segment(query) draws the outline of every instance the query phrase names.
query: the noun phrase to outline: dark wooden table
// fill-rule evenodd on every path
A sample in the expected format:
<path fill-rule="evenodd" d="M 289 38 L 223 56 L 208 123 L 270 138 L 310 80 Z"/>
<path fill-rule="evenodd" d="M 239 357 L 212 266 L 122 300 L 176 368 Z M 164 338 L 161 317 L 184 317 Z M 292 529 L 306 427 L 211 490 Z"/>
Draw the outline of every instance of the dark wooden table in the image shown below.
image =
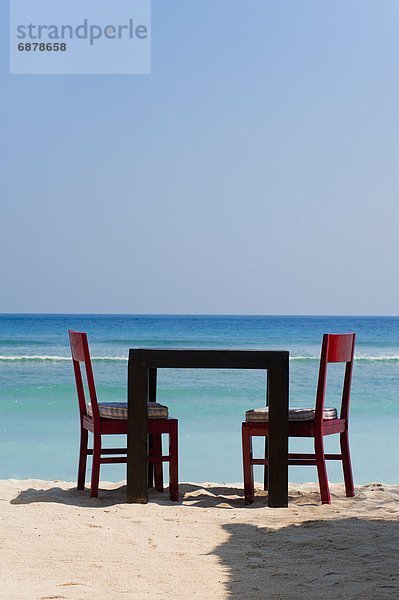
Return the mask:
<path fill-rule="evenodd" d="M 147 401 L 154 401 L 156 396 L 157 369 L 162 368 L 213 369 L 254 369 L 267 371 L 266 386 L 269 408 L 270 435 L 268 440 L 269 464 L 269 484 L 268 503 L 269 507 L 286 507 L 288 503 L 288 405 L 289 383 L 289 355 L 288 351 L 228 350 L 200 350 L 130 349 L 128 369 L 128 427 L 127 502 L 146 503 L 148 498 L 147 439 Z"/>

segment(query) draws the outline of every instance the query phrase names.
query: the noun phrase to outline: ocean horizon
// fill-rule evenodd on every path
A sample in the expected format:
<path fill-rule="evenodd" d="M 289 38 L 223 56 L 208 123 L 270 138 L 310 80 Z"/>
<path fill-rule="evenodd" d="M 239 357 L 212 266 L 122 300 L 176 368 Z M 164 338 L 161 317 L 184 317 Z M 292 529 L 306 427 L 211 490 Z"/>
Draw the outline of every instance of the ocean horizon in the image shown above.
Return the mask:
<path fill-rule="evenodd" d="M 350 435 L 355 484 L 374 482 L 398 483 L 399 449 L 397 439 L 399 352 L 399 316 L 171 315 L 2 313 L 0 317 L 0 395 L 1 443 L 0 478 L 26 478 L 75 480 L 77 471 L 79 419 L 67 331 L 74 329 L 88 332 L 99 400 L 126 401 L 127 365 L 128 349 L 136 347 L 191 348 L 283 349 L 290 351 L 290 406 L 314 406 L 322 334 L 354 331 L 357 335 L 351 402 Z M 247 409 L 264 405 L 264 373 L 259 371 L 198 370 L 192 371 L 172 369 L 159 371 L 157 400 L 168 405 L 171 414 L 179 419 L 180 481 L 242 482 L 240 426 Z M 312 467 L 289 467 L 289 480 L 293 482 L 317 481 L 316 469 Z M 336 407 L 341 384 L 339 369 L 332 368 L 327 403 Z M 102 480 L 117 481 L 125 479 L 125 466 L 107 465 L 102 467 Z M 343 480 L 340 465 L 328 463 L 329 480 L 338 482 Z M 311 441 L 294 440 L 291 448 L 311 451 Z M 327 451 L 336 449 L 338 435 L 328 439 Z M 256 480 L 263 479 L 258 469 Z"/>

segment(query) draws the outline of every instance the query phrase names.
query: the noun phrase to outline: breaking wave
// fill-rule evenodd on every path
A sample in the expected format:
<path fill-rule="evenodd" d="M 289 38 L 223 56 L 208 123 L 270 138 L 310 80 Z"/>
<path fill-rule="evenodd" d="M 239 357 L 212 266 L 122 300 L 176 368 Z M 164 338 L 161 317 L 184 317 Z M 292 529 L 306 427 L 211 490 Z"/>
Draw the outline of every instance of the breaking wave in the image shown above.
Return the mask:
<path fill-rule="evenodd" d="M 45 355 L 0 355 L 0 362 L 67 362 L 72 360 L 69 356 Z M 399 355 L 360 355 L 355 357 L 355 361 L 360 362 L 399 362 Z M 128 358 L 127 356 L 92 356 L 90 360 L 97 362 L 127 362 Z M 319 361 L 320 357 L 315 355 L 290 355 L 290 361 Z"/>

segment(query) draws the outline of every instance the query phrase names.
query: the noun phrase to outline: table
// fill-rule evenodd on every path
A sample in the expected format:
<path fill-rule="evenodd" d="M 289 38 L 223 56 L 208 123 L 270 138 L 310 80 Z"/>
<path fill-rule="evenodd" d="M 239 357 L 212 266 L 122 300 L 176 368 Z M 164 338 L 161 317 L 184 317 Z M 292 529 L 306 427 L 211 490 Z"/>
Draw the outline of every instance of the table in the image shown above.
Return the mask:
<path fill-rule="evenodd" d="M 128 420 L 127 465 L 127 501 L 133 503 L 148 503 L 147 434 L 147 401 L 155 401 L 156 395 L 157 368 L 216 369 L 254 369 L 267 371 L 266 386 L 269 408 L 270 435 L 268 440 L 269 464 L 269 484 L 268 507 L 286 507 L 288 503 L 288 421 L 289 351 L 239 350 L 197 350 L 175 349 L 130 349 L 128 367 Z"/>

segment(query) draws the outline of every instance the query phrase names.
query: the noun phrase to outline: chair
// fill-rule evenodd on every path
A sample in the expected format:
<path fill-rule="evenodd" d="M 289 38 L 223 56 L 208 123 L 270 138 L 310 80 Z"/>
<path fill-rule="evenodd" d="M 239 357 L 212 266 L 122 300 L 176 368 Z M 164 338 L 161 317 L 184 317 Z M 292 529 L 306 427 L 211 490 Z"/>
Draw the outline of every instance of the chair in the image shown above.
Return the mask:
<path fill-rule="evenodd" d="M 69 331 L 70 344 L 77 391 L 80 415 L 80 451 L 77 486 L 79 490 L 84 490 L 87 458 L 88 454 L 93 456 L 90 494 L 91 497 L 98 497 L 100 464 L 121 463 L 127 463 L 127 448 L 102 448 L 102 435 L 127 434 L 128 429 L 127 412 L 127 403 L 112 402 L 98 403 L 87 337 L 87 333 Z M 148 402 L 148 423 L 149 445 L 148 462 L 153 465 L 155 488 L 159 491 L 163 491 L 163 483 L 162 462 L 169 462 L 169 487 L 171 500 L 178 500 L 178 421 L 168 417 L 168 408 L 155 402 Z M 165 457 L 162 453 L 162 434 L 169 434 L 169 455 Z M 86 373 L 89 403 L 87 402 L 81 368 L 83 363 Z M 93 449 L 88 449 L 88 432 L 93 433 Z M 149 476 L 152 484 L 152 472 L 149 468 Z M 120 455 L 118 456 L 105 456 L 103 455 Z"/>
<path fill-rule="evenodd" d="M 350 393 L 353 363 L 355 339 L 355 334 L 327 334 L 323 335 L 315 409 L 289 409 L 289 416 L 288 433 L 289 437 L 307 437 L 314 438 L 315 454 L 288 453 L 288 465 L 316 465 L 317 469 L 322 503 L 327 504 L 331 503 L 326 466 L 326 460 L 342 460 L 346 494 L 347 498 L 354 496 L 354 488 L 349 448 L 348 427 Z M 268 407 L 246 411 L 246 420 L 242 425 L 242 440 L 245 502 L 250 505 L 254 500 L 254 490 L 253 465 L 265 465 L 265 489 L 267 485 L 267 466 L 270 462 L 267 458 L 267 438 L 266 447 L 265 458 L 259 459 L 253 457 L 252 442 L 252 436 L 261 436 L 268 437 L 269 433 L 268 412 Z M 339 418 L 336 408 L 328 408 L 324 407 L 327 375 L 327 367 L 329 363 L 346 363 L 340 412 Z M 340 433 L 340 454 L 324 454 L 323 436 Z"/>

